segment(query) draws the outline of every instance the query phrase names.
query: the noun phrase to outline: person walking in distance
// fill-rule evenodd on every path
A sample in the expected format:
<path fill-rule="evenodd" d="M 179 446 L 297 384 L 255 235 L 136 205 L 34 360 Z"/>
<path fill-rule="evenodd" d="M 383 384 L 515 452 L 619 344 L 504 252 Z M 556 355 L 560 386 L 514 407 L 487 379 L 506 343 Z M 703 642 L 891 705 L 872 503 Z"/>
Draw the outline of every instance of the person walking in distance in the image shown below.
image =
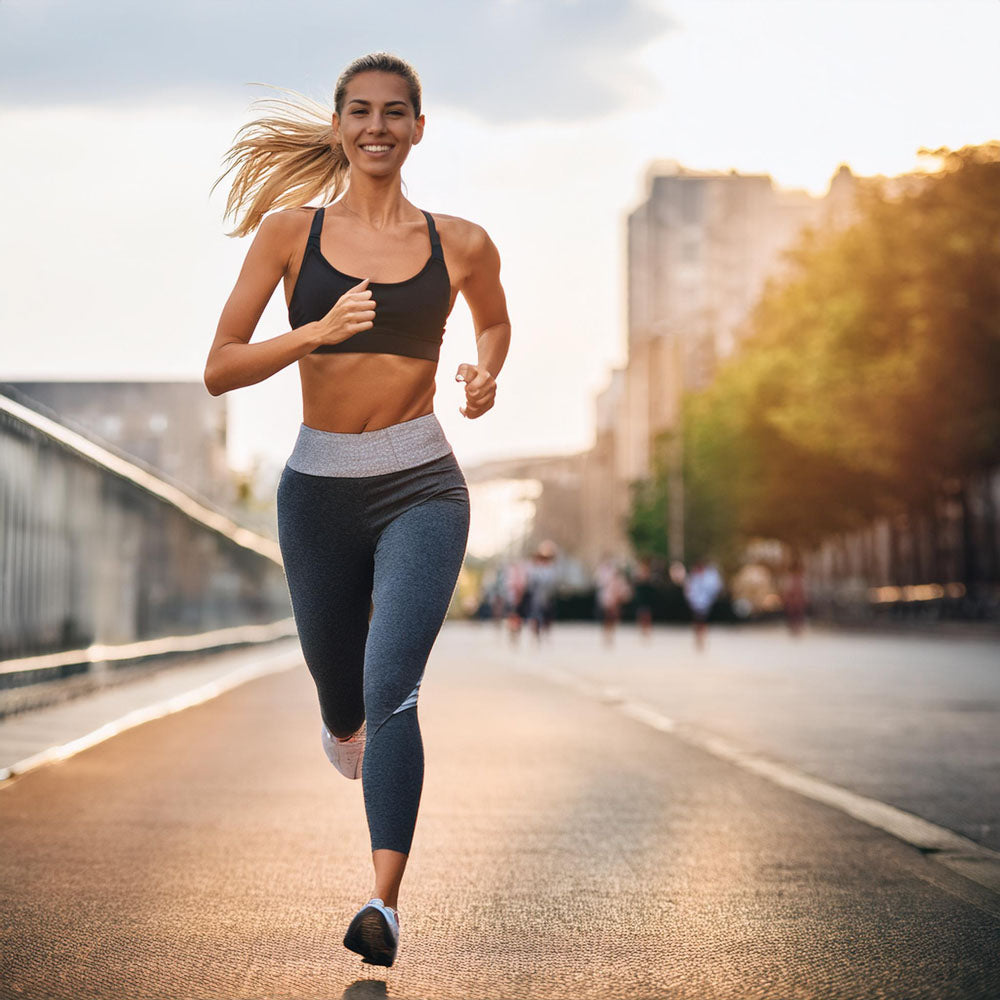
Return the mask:
<path fill-rule="evenodd" d="M 558 583 L 558 570 L 556 564 L 557 546 L 550 540 L 545 540 L 539 544 L 532 557 L 528 573 L 529 584 L 528 617 L 537 643 L 549 637 L 552 620 L 555 591 Z"/>
<path fill-rule="evenodd" d="M 707 629 L 707 620 L 712 607 L 722 589 L 722 578 L 714 564 L 709 561 L 698 560 L 687 575 L 684 584 L 684 593 L 690 608 L 694 624 L 695 644 L 698 651 L 704 648 Z"/>
<path fill-rule="evenodd" d="M 782 601 L 788 627 L 791 635 L 797 637 L 802 635 L 804 627 L 807 601 L 805 587 L 804 567 L 800 556 L 796 554 L 792 559 L 784 578 L 781 591 Z"/>
<path fill-rule="evenodd" d="M 516 646 L 519 642 L 524 619 L 527 615 L 528 591 L 528 574 L 523 559 L 514 559 L 507 564 L 504 571 L 504 578 L 507 631 L 511 644 Z"/>
<path fill-rule="evenodd" d="M 652 608 L 655 597 L 656 589 L 653 581 L 652 560 L 647 556 L 642 556 L 634 573 L 633 589 L 636 605 L 636 618 L 641 638 L 647 642 L 651 637 L 652 631 Z"/>
<path fill-rule="evenodd" d="M 469 535 L 468 485 L 434 412 L 435 374 L 446 322 L 460 292 L 469 306 L 476 330 L 477 361 L 459 364 L 455 379 L 465 384 L 464 417 L 478 419 L 495 405 L 496 380 L 508 352 L 510 328 L 497 248 L 481 225 L 417 208 L 402 195 L 401 167 L 426 130 L 419 77 L 407 62 L 389 53 L 373 53 L 353 61 L 336 81 L 333 112 L 314 102 L 269 101 L 269 113 L 239 130 L 220 180 L 235 170 L 226 213 L 240 218 L 233 235 L 256 234 L 220 319 L 205 367 L 204 382 L 213 396 L 259 382 L 295 362 L 302 382 L 303 422 L 277 486 L 279 543 L 303 656 L 317 688 L 321 744 L 332 765 L 349 778 L 361 778 L 374 867 L 372 898 L 350 920 L 343 943 L 370 963 L 388 966 L 395 960 L 399 939 L 398 893 L 411 846 L 422 787 L 424 760 L 416 707 L 423 671 L 454 591 Z M 278 281 L 282 281 L 291 330 L 256 344 L 249 341 Z"/>
<path fill-rule="evenodd" d="M 628 601 L 631 595 L 631 589 L 616 560 L 608 555 L 600 564 L 595 572 L 596 599 L 602 625 L 602 634 L 605 646 L 609 647 L 613 645 L 615 629 L 620 619 L 622 605 Z"/>

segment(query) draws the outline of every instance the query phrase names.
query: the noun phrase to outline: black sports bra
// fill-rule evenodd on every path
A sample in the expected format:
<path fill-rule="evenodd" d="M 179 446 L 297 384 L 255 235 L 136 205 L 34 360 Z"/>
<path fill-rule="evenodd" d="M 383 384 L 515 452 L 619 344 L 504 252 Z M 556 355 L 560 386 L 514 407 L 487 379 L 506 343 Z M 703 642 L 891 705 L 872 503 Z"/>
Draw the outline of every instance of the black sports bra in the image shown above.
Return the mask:
<path fill-rule="evenodd" d="M 439 239 L 432 216 L 424 210 L 431 242 L 431 255 L 422 269 L 411 278 L 398 282 L 370 282 L 376 313 L 373 327 L 359 332 L 340 343 L 320 345 L 311 353 L 385 353 L 437 361 L 451 302 L 451 286 Z M 294 329 L 324 317 L 343 294 L 364 279 L 347 275 L 333 267 L 321 253 L 320 240 L 325 208 L 319 208 L 314 215 L 306 248 L 288 310 L 289 320 Z"/>

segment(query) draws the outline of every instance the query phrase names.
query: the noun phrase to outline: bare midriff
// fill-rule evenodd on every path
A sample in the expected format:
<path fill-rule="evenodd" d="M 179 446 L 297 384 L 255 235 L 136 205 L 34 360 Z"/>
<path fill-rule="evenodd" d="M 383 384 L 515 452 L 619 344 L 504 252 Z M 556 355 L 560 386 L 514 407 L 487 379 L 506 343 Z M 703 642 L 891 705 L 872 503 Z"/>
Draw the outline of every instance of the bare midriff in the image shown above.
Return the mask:
<path fill-rule="evenodd" d="M 341 433 L 359 433 L 383 428 L 432 413 L 437 362 L 417 358 L 373 353 L 310 354 L 298 361 L 303 401 L 303 423 L 315 429 Z"/>

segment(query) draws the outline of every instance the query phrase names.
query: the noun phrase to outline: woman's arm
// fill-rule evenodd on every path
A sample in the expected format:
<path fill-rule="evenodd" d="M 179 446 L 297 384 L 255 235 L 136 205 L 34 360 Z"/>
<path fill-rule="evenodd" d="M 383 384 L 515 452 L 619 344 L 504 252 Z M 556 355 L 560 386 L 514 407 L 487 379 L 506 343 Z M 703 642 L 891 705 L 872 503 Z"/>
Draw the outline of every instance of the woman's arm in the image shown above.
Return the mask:
<path fill-rule="evenodd" d="M 466 251 L 467 264 L 460 289 L 470 309 L 475 326 L 478 361 L 476 365 L 461 364 L 455 378 L 466 383 L 466 406 L 459 411 L 471 419 L 480 416 L 494 406 L 496 387 L 495 379 L 504 364 L 510 344 L 511 326 L 507 311 L 505 294 L 500 281 L 500 258 L 496 247 L 483 228 L 469 223 Z"/>
<path fill-rule="evenodd" d="M 309 325 L 255 344 L 249 342 L 263 312 L 287 266 L 290 241 L 289 213 L 277 213 L 264 218 L 253 240 L 234 288 L 223 309 L 205 367 L 204 380 L 207 389 L 213 396 L 262 381 L 308 353 L 313 347 L 314 330 Z"/>
<path fill-rule="evenodd" d="M 347 291 L 323 318 L 270 339 L 253 344 L 249 342 L 264 310 L 289 263 L 290 249 L 300 242 L 301 226 L 293 211 L 275 213 L 264 218 L 249 250 L 235 286 L 223 310 L 205 367 L 204 380 L 207 389 L 213 396 L 262 381 L 306 355 L 322 344 L 337 343 L 362 330 L 373 326 L 374 306 L 367 279 Z"/>

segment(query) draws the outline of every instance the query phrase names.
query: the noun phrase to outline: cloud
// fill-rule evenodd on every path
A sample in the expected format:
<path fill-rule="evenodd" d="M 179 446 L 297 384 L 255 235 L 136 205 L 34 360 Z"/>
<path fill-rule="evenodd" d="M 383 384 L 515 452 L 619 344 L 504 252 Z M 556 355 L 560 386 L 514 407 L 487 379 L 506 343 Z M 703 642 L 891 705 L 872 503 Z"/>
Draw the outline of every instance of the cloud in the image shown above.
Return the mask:
<path fill-rule="evenodd" d="M 87 104 L 162 99 L 210 100 L 261 96 L 243 87 L 249 81 L 261 81 L 329 100 L 338 73 L 356 56 L 384 48 L 412 61 L 423 79 L 427 107 L 444 104 L 499 122 L 584 119 L 624 108 L 655 91 L 654 83 L 633 60 L 638 50 L 670 29 L 670 19 L 649 0 L 387 0 L 380 2 L 329 0 L 176 0 L 156 5 L 124 0 L 2 0 L 0 10 L 0 106 Z"/>

